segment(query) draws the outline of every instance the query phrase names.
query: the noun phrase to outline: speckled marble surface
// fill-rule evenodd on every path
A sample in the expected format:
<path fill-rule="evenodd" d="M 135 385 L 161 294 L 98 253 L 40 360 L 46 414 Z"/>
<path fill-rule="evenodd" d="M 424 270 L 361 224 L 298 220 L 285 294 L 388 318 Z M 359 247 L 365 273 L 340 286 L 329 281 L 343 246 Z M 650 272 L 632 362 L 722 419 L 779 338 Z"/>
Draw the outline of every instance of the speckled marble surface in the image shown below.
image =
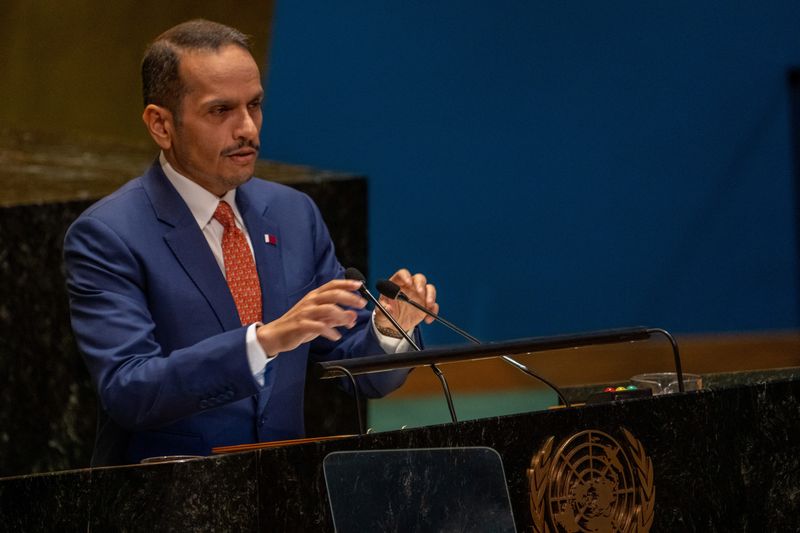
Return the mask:
<path fill-rule="evenodd" d="M 75 346 L 71 332 L 61 256 L 63 237 L 70 223 L 91 203 L 137 175 L 153 161 L 157 152 L 150 146 L 133 146 L 104 139 L 58 136 L 0 129 L 0 181 L 5 185 L 0 192 L 0 385 L 0 476 L 87 467 L 94 441 L 96 402 L 88 374 Z M 272 162 L 258 162 L 257 175 L 288 184 L 309 194 L 317 202 L 332 234 L 340 261 L 367 273 L 367 186 L 365 178 Z M 314 382 L 307 394 L 308 432 L 313 435 L 358 431 L 351 418 L 352 400 L 330 383 Z M 333 405 L 335 412 L 349 413 L 343 417 L 323 416 Z"/>
<path fill-rule="evenodd" d="M 717 390 L 749 384 L 759 384 L 796 379 L 800 379 L 800 367 L 768 369 L 705 374 L 701 374 L 702 382 L 702 389 L 707 390 Z M 564 387 L 561 390 L 569 401 L 575 403 L 585 402 L 590 395 L 601 391 L 605 388 L 611 386 L 617 387 L 631 385 L 630 380 L 611 383 L 598 383 Z"/>
<path fill-rule="evenodd" d="M 5 184 L 0 193 L 0 206 L 9 206 L 95 199 L 111 193 L 130 179 L 141 174 L 158 154 L 152 143 L 123 143 L 118 140 L 80 134 L 67 135 L 60 133 L 38 132 L 14 130 L 0 127 L 0 183 Z M 323 170 L 301 165 L 262 160 L 256 166 L 256 176 L 292 185 L 297 184 L 332 182 L 352 179 L 354 175 Z"/>
<path fill-rule="evenodd" d="M 656 493 L 653 531 L 796 531 L 800 526 L 800 419 L 800 380 L 782 380 L 617 403 L 507 416 L 358 437 L 202 459 L 188 463 L 86 470 L 0 480 L 0 506 L 7 523 L 28 530 L 41 524 L 43 512 L 55 523 L 78 524 L 86 531 L 168 529 L 175 524 L 189 524 L 197 531 L 212 530 L 224 522 L 226 530 L 329 531 L 332 527 L 322 467 L 323 458 L 331 451 L 466 446 L 491 446 L 501 455 L 518 532 L 531 527 L 526 471 L 534 454 L 550 435 L 557 441 L 582 430 L 593 429 L 614 434 L 623 426 L 633 433 L 653 462 Z"/>

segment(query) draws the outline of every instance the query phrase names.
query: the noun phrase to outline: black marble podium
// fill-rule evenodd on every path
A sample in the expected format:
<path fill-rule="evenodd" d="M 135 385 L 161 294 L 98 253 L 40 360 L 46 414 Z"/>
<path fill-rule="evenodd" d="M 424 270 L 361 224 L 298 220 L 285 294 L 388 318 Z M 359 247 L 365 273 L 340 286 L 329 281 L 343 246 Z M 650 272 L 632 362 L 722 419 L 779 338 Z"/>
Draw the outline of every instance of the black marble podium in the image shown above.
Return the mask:
<path fill-rule="evenodd" d="M 764 373 L 732 375 L 721 381 L 709 376 L 710 390 L 612 403 L 528 413 L 219 456 L 178 463 L 92 469 L 0 479 L 0 503 L 4 529 L 19 531 L 59 530 L 105 531 L 128 530 L 254 531 L 331 531 L 332 524 L 322 467 L 324 458 L 333 451 L 479 446 L 493 447 L 502 458 L 517 531 L 530 531 L 534 523 L 528 474 L 532 459 L 552 436 L 557 441 L 587 430 L 616 436 L 624 428 L 641 444 L 641 452 L 652 461 L 653 515 L 650 531 L 796 531 L 800 526 L 800 397 L 800 370 L 789 369 Z"/>

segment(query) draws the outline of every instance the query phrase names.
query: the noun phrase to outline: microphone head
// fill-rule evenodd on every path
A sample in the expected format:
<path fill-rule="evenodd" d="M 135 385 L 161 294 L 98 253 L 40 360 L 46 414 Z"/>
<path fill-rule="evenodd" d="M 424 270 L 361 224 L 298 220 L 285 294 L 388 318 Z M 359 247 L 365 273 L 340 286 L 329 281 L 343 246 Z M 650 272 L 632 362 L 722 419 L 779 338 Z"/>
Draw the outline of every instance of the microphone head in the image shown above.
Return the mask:
<path fill-rule="evenodd" d="M 376 283 L 376 287 L 380 294 L 390 299 L 396 299 L 401 290 L 400 287 L 395 283 L 389 280 L 380 280 Z"/>
<path fill-rule="evenodd" d="M 348 267 L 345 271 L 344 275 L 346 280 L 352 280 L 359 281 L 365 284 L 366 280 L 363 274 L 357 269 L 353 267 Z"/>
<path fill-rule="evenodd" d="M 375 301 L 374 299 L 367 289 L 366 284 L 366 280 L 362 273 L 357 269 L 353 267 L 348 267 L 345 271 L 344 275 L 346 280 L 353 280 L 361 282 L 358 292 L 364 297 L 371 301 Z"/>

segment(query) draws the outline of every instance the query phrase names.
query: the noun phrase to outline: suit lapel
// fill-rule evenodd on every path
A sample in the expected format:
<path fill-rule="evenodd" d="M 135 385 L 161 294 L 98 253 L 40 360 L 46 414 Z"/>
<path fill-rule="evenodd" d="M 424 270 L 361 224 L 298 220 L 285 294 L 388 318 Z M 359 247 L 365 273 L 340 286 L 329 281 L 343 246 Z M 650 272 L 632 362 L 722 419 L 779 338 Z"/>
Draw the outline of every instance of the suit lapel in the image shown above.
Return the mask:
<path fill-rule="evenodd" d="M 241 327 L 237 310 L 226 281 L 214 257 L 202 232 L 188 207 L 163 173 L 157 160 L 143 178 L 143 183 L 159 219 L 171 227 L 164 232 L 164 239 L 188 275 L 208 302 L 218 319 L 223 330 L 229 330 Z"/>
<path fill-rule="evenodd" d="M 282 261 L 280 225 L 269 217 L 269 201 L 262 207 L 254 201 L 245 184 L 237 190 L 236 198 L 237 206 L 247 228 L 253 248 L 262 292 L 263 320 L 266 323 L 277 319 L 287 311 L 287 301 L 285 274 Z M 279 373 L 282 359 L 278 357 L 269 364 L 265 376 L 265 385 L 261 390 L 256 401 L 257 414 L 261 414 L 265 409 Z M 274 245 L 266 242 L 265 235 L 270 235 L 278 239 Z"/>
<path fill-rule="evenodd" d="M 262 316 L 265 323 L 277 319 L 286 312 L 287 300 L 285 274 L 283 266 L 280 227 L 277 221 L 272 220 L 268 214 L 269 208 L 268 204 L 259 210 L 244 186 L 237 190 L 236 199 L 237 205 L 247 228 L 253 248 L 262 294 Z M 274 245 L 266 242 L 266 235 L 277 237 L 277 241 Z"/>

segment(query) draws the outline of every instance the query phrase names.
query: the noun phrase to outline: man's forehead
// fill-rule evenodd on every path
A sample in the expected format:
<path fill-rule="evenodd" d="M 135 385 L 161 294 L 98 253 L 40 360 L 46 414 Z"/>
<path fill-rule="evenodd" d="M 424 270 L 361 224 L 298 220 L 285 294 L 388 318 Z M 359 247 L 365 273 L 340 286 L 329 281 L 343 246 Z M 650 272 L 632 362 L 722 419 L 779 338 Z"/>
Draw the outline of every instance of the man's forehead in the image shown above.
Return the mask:
<path fill-rule="evenodd" d="M 260 72 L 250 52 L 236 45 L 228 45 L 217 50 L 207 49 L 185 51 L 180 55 L 179 72 L 186 90 L 190 92 L 197 89 L 223 89 L 227 86 L 236 85 L 230 89 L 241 90 L 245 85 L 257 90 L 261 90 L 260 79 Z"/>

